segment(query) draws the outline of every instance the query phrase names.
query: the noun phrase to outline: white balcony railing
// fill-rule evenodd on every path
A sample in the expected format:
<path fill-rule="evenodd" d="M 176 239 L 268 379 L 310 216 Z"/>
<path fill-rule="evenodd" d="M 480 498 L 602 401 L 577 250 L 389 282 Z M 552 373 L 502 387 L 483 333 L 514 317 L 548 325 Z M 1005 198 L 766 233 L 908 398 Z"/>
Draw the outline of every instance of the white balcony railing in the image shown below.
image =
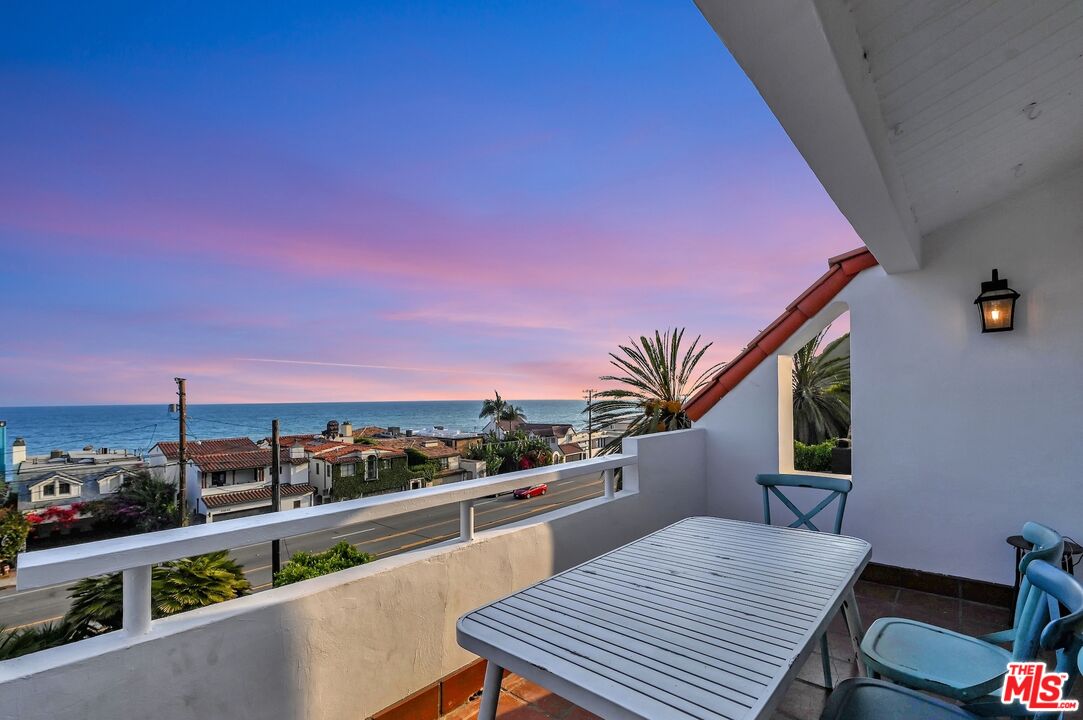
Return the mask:
<path fill-rule="evenodd" d="M 107 573 L 123 572 L 123 631 L 129 635 L 143 635 L 151 629 L 151 569 L 156 564 L 223 549 L 239 547 L 356 524 L 425 509 L 457 503 L 460 508 L 460 542 L 471 542 L 474 537 L 474 502 L 479 498 L 530 485 L 603 473 L 605 499 L 615 498 L 614 470 L 636 464 L 636 455 L 613 455 L 588 460 L 527 470 L 440 486 L 212 523 L 203 525 L 174 529 L 21 554 L 18 565 L 17 590 L 29 590 Z"/>

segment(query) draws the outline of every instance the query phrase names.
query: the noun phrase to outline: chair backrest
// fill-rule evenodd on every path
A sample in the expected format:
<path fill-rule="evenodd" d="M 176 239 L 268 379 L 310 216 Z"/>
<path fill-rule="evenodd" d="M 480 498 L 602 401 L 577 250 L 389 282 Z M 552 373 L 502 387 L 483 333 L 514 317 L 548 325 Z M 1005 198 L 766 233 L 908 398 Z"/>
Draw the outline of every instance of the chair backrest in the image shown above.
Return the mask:
<path fill-rule="evenodd" d="M 1021 578 L 1020 586 L 1014 611 L 1013 627 L 1018 631 L 1023 621 L 1023 616 L 1029 607 L 1032 613 L 1044 599 L 1044 595 L 1034 587 L 1026 571 L 1032 562 L 1041 561 L 1055 565 L 1059 564 L 1063 551 L 1063 537 L 1053 529 L 1035 522 L 1028 522 L 1023 526 L 1022 534 L 1025 539 L 1032 544 L 1032 549 L 1023 556 L 1018 567 Z"/>
<path fill-rule="evenodd" d="M 1034 588 L 1045 595 L 1046 603 L 1040 603 L 1042 609 L 1035 613 L 1035 618 L 1044 616 L 1044 622 L 1036 622 L 1020 629 L 1022 635 L 1037 636 L 1032 651 L 1036 656 L 1038 648 L 1056 651 L 1056 671 L 1069 674 L 1069 684 L 1073 681 L 1081 665 L 1080 651 L 1083 646 L 1083 587 L 1078 580 L 1055 565 L 1043 560 L 1034 560 L 1028 565 L 1026 576 Z M 1072 688 L 1065 687 L 1066 692 Z"/>
<path fill-rule="evenodd" d="M 811 520 L 837 499 L 836 514 L 832 532 L 836 534 L 841 533 L 847 495 L 852 487 L 852 482 L 847 478 L 796 474 L 758 474 L 755 481 L 763 488 L 764 523 L 771 524 L 771 508 L 770 498 L 773 493 L 797 518 L 787 526 L 795 529 L 802 526 L 814 531 L 821 531 Z M 782 487 L 811 488 L 825 491 L 829 494 L 808 512 L 801 511 L 779 488 Z"/>

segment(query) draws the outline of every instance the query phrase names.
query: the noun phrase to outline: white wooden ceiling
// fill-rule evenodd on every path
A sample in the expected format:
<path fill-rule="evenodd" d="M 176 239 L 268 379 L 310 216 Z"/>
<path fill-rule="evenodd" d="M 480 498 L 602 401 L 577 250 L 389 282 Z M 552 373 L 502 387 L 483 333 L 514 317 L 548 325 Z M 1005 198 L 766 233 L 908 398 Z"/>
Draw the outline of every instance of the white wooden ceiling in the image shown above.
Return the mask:
<path fill-rule="evenodd" d="M 922 235 L 1083 162 L 1083 0 L 846 0 L 880 103 L 890 148 Z"/>

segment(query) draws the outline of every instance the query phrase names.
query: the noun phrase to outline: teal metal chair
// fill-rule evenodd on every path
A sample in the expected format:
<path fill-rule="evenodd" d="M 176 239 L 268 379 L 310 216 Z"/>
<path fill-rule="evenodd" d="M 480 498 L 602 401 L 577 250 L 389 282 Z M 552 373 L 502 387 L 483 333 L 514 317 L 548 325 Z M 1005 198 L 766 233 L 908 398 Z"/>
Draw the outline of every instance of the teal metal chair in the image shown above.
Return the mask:
<path fill-rule="evenodd" d="M 1063 538 L 1052 529 L 1036 523 L 1026 523 L 1022 533 L 1035 547 L 1023 557 L 1020 567 L 1027 579 L 1022 583 L 1015 612 L 1015 625 L 1011 630 L 991 636 L 992 642 L 910 619 L 888 617 L 877 619 L 869 628 L 861 642 L 861 653 L 871 675 L 888 679 L 911 688 L 935 693 L 963 703 L 973 702 L 999 690 L 1009 661 L 1033 660 L 1037 655 L 1040 632 L 1050 617 L 1051 604 L 1042 589 L 1034 585 L 1027 570 L 1034 562 L 1059 562 L 1063 548 Z M 1011 640 L 1011 651 L 994 644 L 998 635 Z"/>
<path fill-rule="evenodd" d="M 819 527 L 813 522 L 814 518 L 832 503 L 838 501 L 831 533 L 840 534 L 844 516 L 847 495 L 852 488 L 852 482 L 847 478 L 796 474 L 758 474 L 755 481 L 762 487 L 763 499 L 764 524 L 772 525 L 771 506 L 771 496 L 775 497 L 797 518 L 787 525 L 792 528 L 804 528 L 814 531 L 820 531 Z M 811 510 L 805 511 L 799 509 L 779 488 L 806 488 L 828 492 Z M 833 688 L 828 642 L 826 633 L 820 637 L 820 648 L 825 687 Z M 851 633 L 860 630 L 851 628 Z"/>
<path fill-rule="evenodd" d="M 1025 717 L 1029 715 L 1023 706 L 1001 704 L 998 694 L 967 705 L 965 710 L 909 688 L 869 678 L 844 680 L 832 694 L 820 720 L 902 720 L 906 719 L 937 720 L 973 720 L 984 717 Z M 1079 652 L 1083 643 L 1083 586 L 1072 576 L 1044 560 L 1029 562 L 1026 575 L 1031 585 L 1040 595 L 1038 601 L 1050 612 L 1050 621 L 1044 625 L 1035 623 L 1039 631 L 1039 644 L 1042 649 L 1055 652 L 1056 662 L 1054 671 L 1068 674 L 1068 681 L 1063 689 L 1066 695 L 1071 690 L 1074 682 L 1083 672 L 1083 655 Z M 1061 614 L 1061 606 L 1067 608 L 1067 613 Z M 1032 628 L 1020 628 L 1025 632 L 1031 632 Z"/>

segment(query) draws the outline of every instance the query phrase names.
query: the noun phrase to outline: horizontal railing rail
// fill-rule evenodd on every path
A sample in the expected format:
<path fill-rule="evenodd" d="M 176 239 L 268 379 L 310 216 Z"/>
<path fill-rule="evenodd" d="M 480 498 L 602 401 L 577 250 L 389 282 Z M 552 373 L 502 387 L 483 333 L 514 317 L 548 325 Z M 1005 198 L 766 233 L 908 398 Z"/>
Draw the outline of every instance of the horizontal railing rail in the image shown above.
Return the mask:
<path fill-rule="evenodd" d="M 460 505 L 460 541 L 469 542 L 474 538 L 474 503 L 477 499 L 531 485 L 599 473 L 604 476 L 604 498 L 615 498 L 615 470 L 636 464 L 636 455 L 617 454 L 580 461 L 531 469 L 433 487 L 283 511 L 199 525 L 140 534 L 21 554 L 18 559 L 17 590 L 28 590 L 118 571 L 123 571 L 124 629 L 130 633 L 144 633 L 150 628 L 150 567 L 161 563 L 224 549 L 237 548 L 456 503 Z"/>

